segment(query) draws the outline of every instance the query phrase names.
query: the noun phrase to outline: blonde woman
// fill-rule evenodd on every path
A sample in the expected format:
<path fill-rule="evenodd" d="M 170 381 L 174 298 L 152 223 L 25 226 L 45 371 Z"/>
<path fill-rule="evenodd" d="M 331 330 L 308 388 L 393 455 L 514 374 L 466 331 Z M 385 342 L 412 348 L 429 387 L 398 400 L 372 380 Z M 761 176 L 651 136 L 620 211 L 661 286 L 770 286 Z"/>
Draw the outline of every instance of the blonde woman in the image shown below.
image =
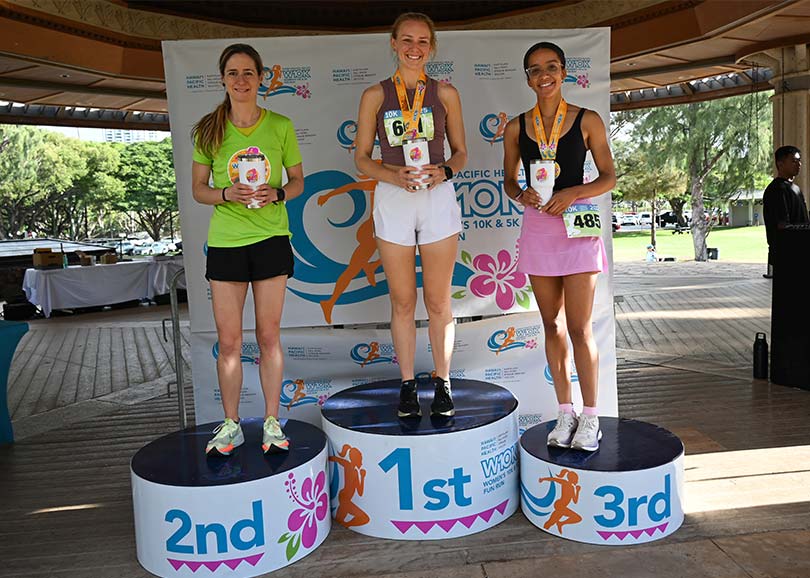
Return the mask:
<path fill-rule="evenodd" d="M 418 13 L 406 13 L 397 18 L 392 28 L 390 45 L 398 65 L 394 75 L 364 91 L 359 108 L 355 160 L 358 171 L 378 181 L 375 193 L 374 224 L 377 243 L 388 285 L 392 308 L 391 330 L 402 378 L 398 416 L 406 418 L 421 416 L 414 371 L 415 339 L 415 311 L 417 295 L 416 247 L 421 259 L 423 295 L 429 318 L 429 333 L 435 370 L 432 415 L 451 416 L 455 414 L 449 377 L 454 335 L 454 323 L 451 306 L 451 282 L 461 224 L 460 212 L 451 178 L 465 166 L 467 156 L 460 98 L 455 87 L 427 77 L 424 68 L 436 48 L 435 26 L 428 16 Z M 420 139 L 423 146 L 415 155 L 428 155 L 427 164 L 417 168 L 406 166 L 405 152 Z M 379 137 L 382 155 L 382 165 L 370 159 L 375 137 Z M 444 159 L 444 137 L 450 144 L 451 157 Z"/>

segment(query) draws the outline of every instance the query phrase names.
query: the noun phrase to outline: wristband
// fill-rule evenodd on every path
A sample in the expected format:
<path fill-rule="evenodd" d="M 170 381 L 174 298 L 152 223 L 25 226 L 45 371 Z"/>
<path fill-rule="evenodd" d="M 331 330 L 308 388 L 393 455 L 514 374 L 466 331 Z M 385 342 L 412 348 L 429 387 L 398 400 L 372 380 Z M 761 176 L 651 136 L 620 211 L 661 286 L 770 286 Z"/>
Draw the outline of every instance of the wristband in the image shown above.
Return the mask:
<path fill-rule="evenodd" d="M 227 200 L 225 194 L 227 187 L 223 187 L 221 191 L 221 195 L 223 202 L 227 202 Z"/>
<path fill-rule="evenodd" d="M 452 168 L 446 165 L 442 165 L 443 170 L 444 168 L 445 176 L 445 181 L 452 179 L 453 175 L 453 173 Z"/>
<path fill-rule="evenodd" d="M 286 197 L 286 193 L 284 189 L 282 188 L 276 188 L 277 196 L 276 202 L 284 201 Z"/>
<path fill-rule="evenodd" d="M 521 196 L 522 196 L 525 191 L 521 189 L 519 193 L 514 197 L 514 200 L 519 200 Z"/>

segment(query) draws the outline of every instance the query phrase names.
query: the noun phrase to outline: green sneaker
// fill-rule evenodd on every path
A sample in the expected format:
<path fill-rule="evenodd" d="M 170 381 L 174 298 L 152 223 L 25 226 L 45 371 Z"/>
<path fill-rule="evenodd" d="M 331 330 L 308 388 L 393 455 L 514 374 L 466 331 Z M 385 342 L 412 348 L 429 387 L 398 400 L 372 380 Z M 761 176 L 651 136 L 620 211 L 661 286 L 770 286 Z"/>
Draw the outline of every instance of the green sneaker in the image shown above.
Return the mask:
<path fill-rule="evenodd" d="M 264 420 L 263 431 L 262 449 L 264 453 L 273 453 L 287 451 L 289 450 L 289 441 L 282 430 L 278 420 L 273 416 L 269 416 Z"/>
<path fill-rule="evenodd" d="M 224 421 L 213 430 L 214 436 L 207 444 L 206 449 L 206 454 L 210 456 L 215 456 L 219 455 L 226 456 L 230 455 L 234 449 L 244 443 L 244 436 L 240 424 L 227 417 Z"/>

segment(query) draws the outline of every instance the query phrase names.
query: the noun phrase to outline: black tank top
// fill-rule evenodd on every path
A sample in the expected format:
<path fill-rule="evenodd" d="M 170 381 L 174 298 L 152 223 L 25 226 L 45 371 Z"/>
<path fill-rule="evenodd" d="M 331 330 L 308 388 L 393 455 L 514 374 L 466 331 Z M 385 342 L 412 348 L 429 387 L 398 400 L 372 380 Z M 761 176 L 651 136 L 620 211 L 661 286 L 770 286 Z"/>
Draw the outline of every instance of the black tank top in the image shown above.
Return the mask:
<path fill-rule="evenodd" d="M 570 129 L 559 139 L 556 157 L 556 161 L 560 167 L 560 175 L 555 179 L 554 192 L 570 187 L 583 184 L 584 164 L 587 152 L 581 129 L 581 119 L 586 109 L 581 107 Z M 524 171 L 528 182 L 530 160 L 540 159 L 540 153 L 537 143 L 528 136 L 526 129 L 525 114 L 521 114 L 519 118 L 520 133 L 519 138 L 519 149 Z"/>

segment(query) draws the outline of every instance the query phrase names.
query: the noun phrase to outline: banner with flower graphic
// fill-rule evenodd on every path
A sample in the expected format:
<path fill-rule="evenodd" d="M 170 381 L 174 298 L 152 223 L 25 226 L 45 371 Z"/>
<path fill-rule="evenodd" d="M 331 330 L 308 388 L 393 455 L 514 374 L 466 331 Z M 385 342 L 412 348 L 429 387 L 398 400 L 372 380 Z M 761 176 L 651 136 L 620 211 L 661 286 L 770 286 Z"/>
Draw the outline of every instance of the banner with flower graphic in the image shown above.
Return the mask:
<path fill-rule="evenodd" d="M 376 182 L 356 172 L 353 160 L 357 108 L 364 89 L 394 74 L 388 34 L 239 39 L 254 46 L 263 58 L 265 69 L 258 104 L 289 117 L 293 121 L 303 158 L 305 192 L 286 204 L 296 262 L 294 278 L 289 280 L 282 322 L 286 345 L 291 344 L 289 328 L 389 322 L 390 312 L 387 282 L 377 255 L 371 219 Z M 460 90 L 469 162 L 452 180 L 462 216 L 459 250 L 452 274 L 453 313 L 457 318 L 537 311 L 527 276 L 516 271 L 517 245 L 523 209 L 503 194 L 503 132 L 508 120 L 533 107 L 535 101 L 521 66 L 525 50 L 542 39 L 560 44 L 567 56 L 563 93 L 568 102 L 597 111 L 609 126 L 609 28 L 584 30 L 448 31 L 438 32 L 438 52 L 426 68 L 427 74 Z M 205 245 L 211 208 L 192 201 L 190 127 L 224 98 L 216 64 L 221 50 L 236 39 L 163 42 L 163 47 L 182 228 L 194 357 L 193 362 L 197 411 L 211 418 L 216 380 L 211 363 L 211 341 L 201 335 L 215 330 L 205 273 Z M 615 348 L 611 277 L 609 272 L 599 276 L 593 317 L 602 370 L 599 387 L 615 395 Z M 303 412 L 317 413 L 317 402 L 333 373 L 313 366 L 298 373 L 295 359 L 288 358 L 282 403 Z M 610 223 L 610 197 L 606 194 L 595 200 L 603 223 Z M 250 332 L 256 325 L 251 293 L 244 311 L 243 327 Z M 522 351 L 543 355 L 542 330 Z M 245 387 L 260 399 L 257 378 L 246 373 Z M 601 231 L 612 264 L 611 229 Z M 589 155 L 585 168 L 586 179 L 594 178 L 597 172 Z M 421 319 L 428 318 L 420 296 L 415 314 Z M 417 283 L 421 294 L 421 262 L 416 258 Z M 313 376 L 312 394 L 304 376 Z M 464 354 L 457 350 L 454 368 Z M 367 367 L 381 368 L 380 361 Z"/>
<path fill-rule="evenodd" d="M 285 363 L 280 402 L 280 418 L 287 417 L 320 425 L 322 405 L 331 395 L 350 387 L 399 377 L 399 367 L 389 330 L 368 328 L 353 329 L 311 328 L 285 330 L 282 339 Z M 538 313 L 531 312 L 457 324 L 451 379 L 473 379 L 497 384 L 510 390 L 519 402 L 518 421 L 521 432 L 536 424 L 556 417 L 557 405 L 551 373 L 546 359 L 543 330 Z M 214 332 L 197 333 L 191 349 L 194 362 L 196 418 L 199 423 L 221 419 L 220 393 L 216 379 L 217 338 Z M 244 379 L 240 408 L 241 416 L 263 416 L 264 404 L 258 377 L 260 354 L 254 335 L 245 331 L 241 356 Z M 603 415 L 618 415 L 614 357 L 600 351 L 600 383 L 598 404 Z M 420 390 L 428 401 L 433 392 L 427 382 L 433 369 L 427 328 L 418 328 L 415 355 L 417 378 L 423 382 Z M 600 319 L 593 324 L 597 342 L 603 342 L 612 336 L 612 320 Z M 572 370 L 575 405 L 581 409 L 577 373 Z"/>

